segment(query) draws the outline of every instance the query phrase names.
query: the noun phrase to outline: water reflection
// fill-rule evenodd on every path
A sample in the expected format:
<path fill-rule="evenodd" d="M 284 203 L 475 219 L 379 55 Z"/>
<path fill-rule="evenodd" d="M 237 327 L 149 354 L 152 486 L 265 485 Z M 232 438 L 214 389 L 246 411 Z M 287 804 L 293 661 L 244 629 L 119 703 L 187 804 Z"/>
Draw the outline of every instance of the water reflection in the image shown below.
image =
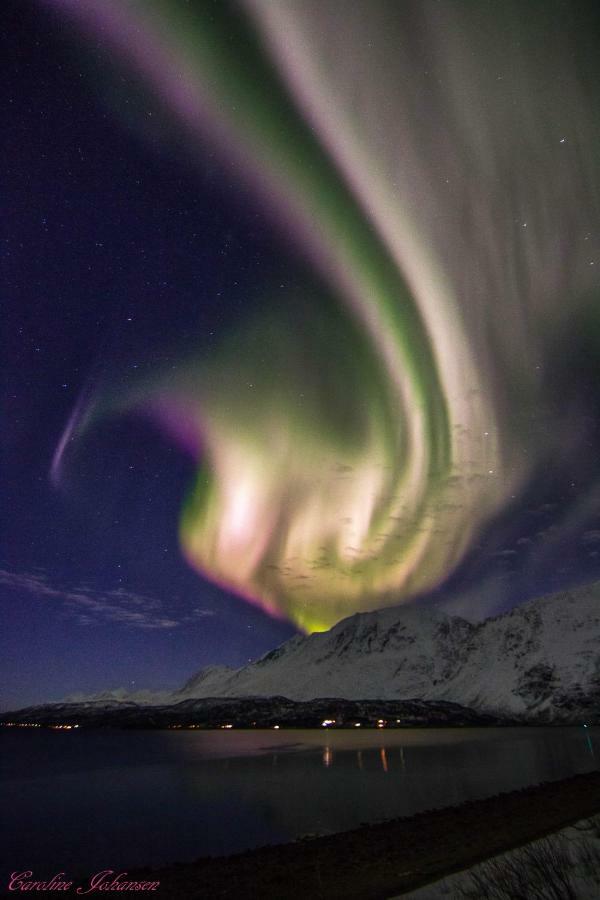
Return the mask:
<path fill-rule="evenodd" d="M 34 868 L 41 875 L 45 864 L 90 873 L 110 861 L 110 867 L 165 863 L 210 854 L 226 854 L 307 834 L 339 832 L 369 822 L 411 814 L 595 769 L 599 728 L 531 728 L 414 730 L 364 729 L 274 732 L 88 732 L 66 742 L 54 734 L 2 735 L 5 746 L 0 829 L 6 837 L 4 850 L 13 867 Z"/>
<path fill-rule="evenodd" d="M 382 766 L 383 771 L 387 773 L 388 771 L 388 764 L 387 759 L 386 752 L 385 748 L 382 747 L 380 750 L 380 755 Z"/>
<path fill-rule="evenodd" d="M 586 738 L 586 742 L 588 746 L 591 755 L 595 760 L 595 753 L 593 744 L 592 739 L 592 733 L 588 725 L 584 725 L 583 727 L 585 731 Z"/>

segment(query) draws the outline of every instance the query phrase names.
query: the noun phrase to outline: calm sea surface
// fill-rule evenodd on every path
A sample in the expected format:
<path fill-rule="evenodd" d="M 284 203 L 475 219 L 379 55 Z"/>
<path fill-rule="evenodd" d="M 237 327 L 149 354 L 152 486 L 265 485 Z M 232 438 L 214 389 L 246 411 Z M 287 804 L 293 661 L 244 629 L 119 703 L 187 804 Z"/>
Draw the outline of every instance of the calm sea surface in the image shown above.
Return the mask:
<path fill-rule="evenodd" d="M 447 729 L 382 731 L 93 731 L 69 732 L 0 730 L 0 785 L 1 881 L 14 869 L 33 869 L 36 878 L 60 871 L 85 876 L 104 868 L 114 869 L 192 860 L 201 855 L 227 854 L 267 843 L 287 841 L 302 835 L 340 831 L 361 824 L 451 804 L 598 768 L 600 761 L 600 728 L 564 728 Z"/>

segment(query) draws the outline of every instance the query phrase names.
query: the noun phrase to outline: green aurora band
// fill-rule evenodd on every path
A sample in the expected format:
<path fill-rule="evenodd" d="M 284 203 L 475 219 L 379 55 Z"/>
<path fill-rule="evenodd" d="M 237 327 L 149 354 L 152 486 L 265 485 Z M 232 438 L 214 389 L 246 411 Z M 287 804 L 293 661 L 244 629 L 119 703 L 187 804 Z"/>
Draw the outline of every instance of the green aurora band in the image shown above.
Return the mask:
<path fill-rule="evenodd" d="M 407 600 L 440 584 L 462 559 L 479 531 L 524 482 L 541 451 L 535 438 L 525 438 L 519 411 L 540 403 L 540 368 L 546 336 L 564 325 L 559 293 L 551 281 L 555 265 L 532 286 L 531 273 L 542 269 L 555 249 L 545 207 L 554 199 L 562 204 L 576 177 L 597 184 L 586 163 L 579 177 L 555 155 L 564 148 L 546 109 L 503 100 L 491 112 L 487 106 L 497 70 L 506 73 L 510 88 L 531 86 L 550 58 L 554 45 L 535 63 L 517 51 L 507 72 L 499 29 L 511 34 L 516 9 L 508 3 L 505 18 L 489 21 L 461 4 L 398 4 L 304 0 L 251 0 L 242 6 L 157 0 L 50 0 L 89 30 L 103 34 L 159 97 L 193 142 L 215 144 L 238 168 L 321 277 L 281 305 L 266 287 L 264 312 L 229 336 L 211 357 L 183 361 L 176 374 L 164 372 L 120 397 L 95 396 L 74 413 L 57 451 L 52 472 L 58 478 L 66 447 L 101 417 L 147 407 L 198 458 L 198 475 L 183 508 L 180 533 L 184 556 L 205 575 L 307 631 L 326 630 L 346 615 Z M 582 100 L 567 70 L 561 91 L 561 128 L 573 135 Z M 415 33 L 428 49 L 423 63 L 416 63 Z M 584 212 L 573 216 L 579 231 L 588 227 Z M 475 32 L 479 41 L 475 62 L 468 48 Z M 570 269 L 559 285 L 574 293 Z M 515 132 L 511 142 L 500 139 L 508 126 Z M 508 178 L 505 198 L 498 184 Z"/>

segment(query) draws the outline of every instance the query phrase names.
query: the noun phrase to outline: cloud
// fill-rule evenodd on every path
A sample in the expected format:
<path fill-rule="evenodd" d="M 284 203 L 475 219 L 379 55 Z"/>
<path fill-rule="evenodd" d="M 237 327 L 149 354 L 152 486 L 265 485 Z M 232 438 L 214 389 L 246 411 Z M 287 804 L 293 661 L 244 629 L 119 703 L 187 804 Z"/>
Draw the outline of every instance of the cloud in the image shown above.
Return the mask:
<path fill-rule="evenodd" d="M 537 516 L 547 515 L 548 514 L 555 511 L 558 507 L 558 504 L 554 503 L 545 503 L 540 506 L 534 509 L 526 510 L 530 515 Z"/>
<path fill-rule="evenodd" d="M 97 590 L 87 587 L 65 588 L 51 583 L 46 575 L 0 570 L 0 585 L 16 591 L 24 591 L 41 599 L 51 598 L 60 604 L 62 613 L 72 617 L 81 625 L 93 625 L 102 622 L 111 622 L 143 630 L 159 630 L 177 628 L 182 620 L 164 609 L 164 605 L 160 599 L 120 588 L 108 591 Z"/>
<path fill-rule="evenodd" d="M 194 608 L 191 613 L 188 619 L 200 619 L 214 616 L 216 615 L 216 611 L 212 609 L 206 608 Z"/>
<path fill-rule="evenodd" d="M 600 530 L 596 529 L 585 531 L 581 539 L 583 543 L 587 544 L 591 544 L 600 543 Z"/>
<path fill-rule="evenodd" d="M 551 525 L 535 533 L 534 537 L 539 541 L 543 542 L 547 542 L 557 540 L 561 535 L 561 531 L 557 525 Z"/>

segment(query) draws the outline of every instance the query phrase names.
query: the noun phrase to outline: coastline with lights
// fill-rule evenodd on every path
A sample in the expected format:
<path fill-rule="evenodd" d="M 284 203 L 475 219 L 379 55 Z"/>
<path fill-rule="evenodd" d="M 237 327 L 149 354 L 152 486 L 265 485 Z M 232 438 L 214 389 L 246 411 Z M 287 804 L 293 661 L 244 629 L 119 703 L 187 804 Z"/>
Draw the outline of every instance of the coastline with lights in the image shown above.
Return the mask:
<path fill-rule="evenodd" d="M 417 700 L 397 701 L 350 701 L 330 698 L 305 702 L 292 701 L 284 697 L 259 698 L 249 697 L 224 700 L 217 698 L 186 701 L 171 705 L 144 707 L 129 703 L 107 704 L 103 702 L 84 704 L 71 703 L 46 705 L 6 714 L 0 725 L 9 728 L 45 728 L 64 731 L 105 727 L 133 729 L 203 730 L 317 729 L 321 730 L 392 729 L 423 727 L 475 727 L 514 724 L 514 720 L 478 712 L 453 703 L 443 702 L 431 703 Z"/>

